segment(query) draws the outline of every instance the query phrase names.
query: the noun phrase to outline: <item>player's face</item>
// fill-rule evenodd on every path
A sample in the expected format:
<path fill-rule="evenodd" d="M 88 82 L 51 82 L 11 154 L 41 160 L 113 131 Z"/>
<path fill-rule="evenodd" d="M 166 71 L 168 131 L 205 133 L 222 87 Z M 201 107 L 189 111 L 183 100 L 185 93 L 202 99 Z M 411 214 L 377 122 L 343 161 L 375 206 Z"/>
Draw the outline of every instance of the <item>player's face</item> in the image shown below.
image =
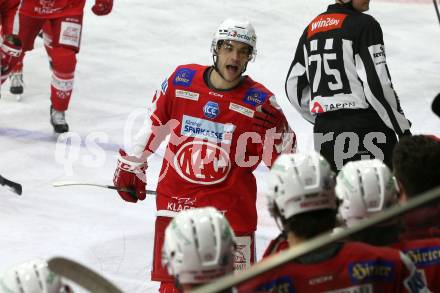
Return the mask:
<path fill-rule="evenodd" d="M 252 48 L 248 45 L 240 42 L 234 41 L 224 41 L 218 50 L 218 54 L 217 65 L 218 69 L 222 74 L 225 80 L 229 82 L 232 82 L 240 78 L 243 71 L 246 65 L 250 58 L 252 52 Z"/>
<path fill-rule="evenodd" d="M 363 12 L 369 10 L 369 4 L 370 0 L 352 0 L 352 4 L 354 9 L 360 12 Z"/>

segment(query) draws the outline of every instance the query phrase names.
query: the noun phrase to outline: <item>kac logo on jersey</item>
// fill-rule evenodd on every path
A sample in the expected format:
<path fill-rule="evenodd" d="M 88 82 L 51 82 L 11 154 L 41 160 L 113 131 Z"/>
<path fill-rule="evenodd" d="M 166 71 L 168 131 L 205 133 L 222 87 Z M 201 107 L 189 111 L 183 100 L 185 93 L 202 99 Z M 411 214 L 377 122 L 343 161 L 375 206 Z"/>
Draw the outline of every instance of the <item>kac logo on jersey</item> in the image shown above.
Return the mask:
<path fill-rule="evenodd" d="M 266 99 L 268 94 L 254 88 L 250 88 L 246 93 L 245 96 L 244 100 L 243 98 L 244 103 L 249 104 L 256 107 L 264 103 Z"/>
<path fill-rule="evenodd" d="M 218 103 L 210 101 L 208 101 L 203 108 L 204 114 L 206 118 L 212 119 L 216 118 L 219 114 L 220 112 Z"/>
<path fill-rule="evenodd" d="M 197 71 L 186 68 L 180 68 L 176 73 L 173 82 L 174 85 L 186 86 L 190 86 L 192 82 L 194 76 L 196 72 Z"/>
<path fill-rule="evenodd" d="M 194 140 L 186 143 L 179 149 L 174 157 L 174 166 L 177 173 L 185 180 L 194 184 L 207 185 L 216 184 L 225 181 L 231 168 L 231 163 L 228 152 L 224 149 L 216 144 L 205 141 L 198 141 Z"/>

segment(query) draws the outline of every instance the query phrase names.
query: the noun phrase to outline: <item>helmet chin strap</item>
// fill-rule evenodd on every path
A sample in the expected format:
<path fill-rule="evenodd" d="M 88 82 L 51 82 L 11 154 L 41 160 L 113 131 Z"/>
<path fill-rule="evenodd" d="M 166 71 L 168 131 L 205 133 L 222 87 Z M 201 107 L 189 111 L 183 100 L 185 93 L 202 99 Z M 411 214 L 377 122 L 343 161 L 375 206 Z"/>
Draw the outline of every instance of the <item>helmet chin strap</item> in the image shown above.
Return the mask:
<path fill-rule="evenodd" d="M 218 68 L 217 63 L 217 59 L 219 58 L 216 58 L 217 56 L 215 52 L 212 57 L 213 57 L 214 69 L 221 77 L 222 79 L 226 80 L 223 75 Z"/>

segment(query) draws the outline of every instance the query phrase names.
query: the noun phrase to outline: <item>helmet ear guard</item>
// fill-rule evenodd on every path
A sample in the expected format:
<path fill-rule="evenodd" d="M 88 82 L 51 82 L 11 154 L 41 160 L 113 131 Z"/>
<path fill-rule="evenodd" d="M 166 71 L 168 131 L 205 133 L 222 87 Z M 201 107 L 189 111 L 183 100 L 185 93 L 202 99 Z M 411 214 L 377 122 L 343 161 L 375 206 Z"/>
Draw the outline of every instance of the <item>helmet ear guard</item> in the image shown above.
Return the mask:
<path fill-rule="evenodd" d="M 286 220 L 283 216 L 281 212 L 276 204 L 274 200 L 268 200 L 267 202 L 267 206 L 270 216 L 272 216 L 272 218 L 274 218 L 276 224 L 280 231 L 284 231 L 285 230 L 284 226 L 285 227 Z M 278 186 L 275 186 L 275 190 L 277 187 Z"/>
<path fill-rule="evenodd" d="M 337 177 L 336 194 L 340 201 L 339 212 L 340 216 L 345 221 L 348 226 L 351 226 L 360 220 L 378 212 L 382 211 L 397 203 L 399 190 L 395 178 L 387 166 L 379 160 L 375 159 L 373 160 L 366 160 L 351 162 L 347 163 L 341 170 Z"/>

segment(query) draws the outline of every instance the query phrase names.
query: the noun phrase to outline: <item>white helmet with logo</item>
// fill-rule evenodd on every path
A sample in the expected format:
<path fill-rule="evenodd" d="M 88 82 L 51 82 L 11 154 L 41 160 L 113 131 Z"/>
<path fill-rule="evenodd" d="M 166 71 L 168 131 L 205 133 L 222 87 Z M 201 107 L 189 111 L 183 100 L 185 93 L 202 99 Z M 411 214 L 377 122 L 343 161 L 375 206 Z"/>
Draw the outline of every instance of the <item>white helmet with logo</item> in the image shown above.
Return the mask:
<path fill-rule="evenodd" d="M 211 48 L 211 52 L 215 55 L 217 55 L 217 50 L 218 42 L 222 40 L 228 40 L 240 42 L 244 43 L 248 45 L 252 48 L 252 53 L 249 60 L 254 60 L 257 52 L 256 44 L 257 38 L 254 27 L 250 22 L 246 20 L 242 20 L 226 19 L 221 23 L 216 32 L 212 41 Z"/>
<path fill-rule="evenodd" d="M 228 222 L 222 214 L 213 207 L 205 207 L 207 208 L 190 209 L 179 212 L 171 222 L 166 229 L 164 243 L 162 253 L 162 263 L 168 270 L 169 274 L 173 276 L 182 284 L 189 284 L 206 283 L 213 279 L 224 275 L 233 271 L 233 254 L 235 247 L 235 238 L 232 230 Z"/>
<path fill-rule="evenodd" d="M 70 292 L 70 289 L 66 290 L 68 287 L 63 285 L 59 276 L 49 270 L 46 260 L 36 259 L 16 266 L 10 269 L 3 274 L 0 279 L 0 292 L 5 293 L 49 293 Z"/>
<path fill-rule="evenodd" d="M 341 203 L 339 207 L 339 214 L 349 227 L 360 220 L 367 217 L 372 214 L 379 212 L 397 203 L 398 188 L 394 177 L 388 167 L 381 160 L 375 159 L 373 160 L 366 160 L 349 162 L 342 168 L 337 177 L 336 195 L 340 199 Z"/>
<path fill-rule="evenodd" d="M 319 154 L 314 151 L 309 153 L 283 154 L 278 157 L 271 168 L 269 180 L 269 191 L 267 195 L 270 211 L 272 212 L 277 209 L 281 215 L 286 220 L 295 215 L 314 210 L 329 209 L 336 209 L 336 201 L 334 191 L 334 175 L 327 161 Z"/>

